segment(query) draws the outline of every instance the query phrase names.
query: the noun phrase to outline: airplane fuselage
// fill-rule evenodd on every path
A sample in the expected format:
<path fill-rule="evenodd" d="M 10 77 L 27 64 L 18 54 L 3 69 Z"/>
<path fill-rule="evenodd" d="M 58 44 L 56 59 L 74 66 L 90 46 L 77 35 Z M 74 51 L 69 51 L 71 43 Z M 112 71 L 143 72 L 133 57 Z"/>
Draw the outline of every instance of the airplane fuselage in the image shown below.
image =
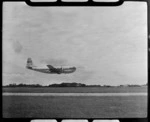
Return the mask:
<path fill-rule="evenodd" d="M 58 67 L 55 66 L 54 68 L 52 65 L 47 65 L 47 67 L 38 67 L 34 65 L 33 64 L 32 60 L 33 59 L 29 58 L 27 60 L 26 68 L 32 70 L 44 73 L 55 74 L 69 73 L 73 73 L 76 69 L 75 67 L 67 67 L 63 66 L 62 68 L 62 65 L 60 69 L 60 66 Z"/>
<path fill-rule="evenodd" d="M 39 68 L 27 67 L 28 69 L 40 72 L 44 73 L 55 74 L 60 74 L 65 73 L 63 74 L 68 73 L 72 73 L 77 69 L 75 67 L 67 68 L 59 68 L 55 69 L 43 68 Z"/>
<path fill-rule="evenodd" d="M 28 66 L 28 69 L 40 72 L 45 73 L 51 73 L 49 69 L 45 69 L 37 68 L 29 68 Z"/>

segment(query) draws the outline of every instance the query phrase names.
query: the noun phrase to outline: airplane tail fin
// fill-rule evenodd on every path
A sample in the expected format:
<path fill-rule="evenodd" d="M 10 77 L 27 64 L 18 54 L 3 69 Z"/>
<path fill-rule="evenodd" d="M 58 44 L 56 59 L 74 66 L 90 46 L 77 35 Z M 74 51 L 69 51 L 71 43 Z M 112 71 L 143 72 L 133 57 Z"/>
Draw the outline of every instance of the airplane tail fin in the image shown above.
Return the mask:
<path fill-rule="evenodd" d="M 29 58 L 27 59 L 27 63 L 26 67 L 28 68 L 32 68 L 33 67 L 33 63 L 31 58 Z"/>

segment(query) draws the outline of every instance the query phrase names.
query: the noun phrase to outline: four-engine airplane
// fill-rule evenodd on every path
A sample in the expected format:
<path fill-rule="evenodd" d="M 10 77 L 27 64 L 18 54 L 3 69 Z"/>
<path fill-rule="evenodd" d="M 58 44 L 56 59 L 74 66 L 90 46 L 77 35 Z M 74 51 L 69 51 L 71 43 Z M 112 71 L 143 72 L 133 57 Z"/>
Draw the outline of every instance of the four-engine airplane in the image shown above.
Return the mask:
<path fill-rule="evenodd" d="M 76 71 L 76 67 L 64 67 L 56 68 L 50 65 L 46 65 L 48 66 L 45 68 L 41 68 L 33 65 L 32 59 L 30 57 L 29 59 L 28 57 L 27 62 L 26 68 L 32 70 L 44 73 L 55 74 L 59 74 L 66 73 L 64 74 L 71 73 L 72 73 Z"/>

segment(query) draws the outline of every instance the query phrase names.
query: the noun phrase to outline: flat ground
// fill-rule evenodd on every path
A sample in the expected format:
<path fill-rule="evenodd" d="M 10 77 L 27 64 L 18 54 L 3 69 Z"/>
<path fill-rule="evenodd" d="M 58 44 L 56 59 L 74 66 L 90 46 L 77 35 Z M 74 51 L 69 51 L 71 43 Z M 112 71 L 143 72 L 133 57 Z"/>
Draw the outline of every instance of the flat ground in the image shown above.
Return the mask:
<path fill-rule="evenodd" d="M 26 87 L 22 87 L 6 88 L 8 87 L 3 88 L 3 92 L 20 93 L 129 93 L 127 92 L 131 93 L 146 92 L 147 92 L 147 87 L 145 86 L 141 87 L 44 87 L 34 88 L 30 87 L 30 88 Z"/>
<path fill-rule="evenodd" d="M 127 118 L 132 118 L 132 117 L 136 118 L 147 117 L 147 96 L 99 96 L 101 97 L 95 96 L 65 96 L 67 97 L 61 96 L 8 96 L 3 96 L 3 117 L 6 118 L 22 118 L 26 117 L 33 118 Z M 51 93 L 61 93 L 59 92 L 66 93 L 64 92 L 69 93 L 69 92 L 73 93 L 88 93 L 117 93 L 115 92 L 124 93 L 128 92 L 131 93 L 147 92 L 147 88 L 145 87 L 136 87 L 130 88 L 132 87 L 122 88 L 111 88 L 57 88 L 9 88 L 3 89 L 3 92 L 17 92 L 21 93 L 22 92 L 35 93 L 39 92 L 46 93 L 46 92 Z"/>

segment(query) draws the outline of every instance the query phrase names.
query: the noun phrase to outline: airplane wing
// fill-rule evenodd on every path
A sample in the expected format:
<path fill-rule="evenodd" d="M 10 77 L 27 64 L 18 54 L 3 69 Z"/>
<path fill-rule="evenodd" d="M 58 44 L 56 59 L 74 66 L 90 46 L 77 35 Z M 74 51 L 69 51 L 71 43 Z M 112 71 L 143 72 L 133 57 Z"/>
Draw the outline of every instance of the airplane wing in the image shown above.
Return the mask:
<path fill-rule="evenodd" d="M 61 74 L 61 70 L 54 67 L 50 65 L 47 65 L 47 66 L 51 72 L 59 74 Z"/>
<path fill-rule="evenodd" d="M 49 65 L 46 66 L 50 69 L 55 69 L 53 66 Z"/>

